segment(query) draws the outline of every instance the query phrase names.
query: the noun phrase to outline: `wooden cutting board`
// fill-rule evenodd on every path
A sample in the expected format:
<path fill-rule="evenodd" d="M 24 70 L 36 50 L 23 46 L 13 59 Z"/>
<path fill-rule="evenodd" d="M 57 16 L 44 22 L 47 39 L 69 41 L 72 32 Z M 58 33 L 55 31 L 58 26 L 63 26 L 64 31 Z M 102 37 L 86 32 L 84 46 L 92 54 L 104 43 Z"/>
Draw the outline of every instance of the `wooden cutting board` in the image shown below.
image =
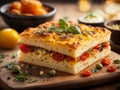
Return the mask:
<path fill-rule="evenodd" d="M 113 82 L 119 80 L 120 80 L 120 69 L 117 69 L 117 71 L 113 72 L 110 73 L 106 71 L 107 69 L 107 67 L 105 67 L 100 71 L 96 73 L 94 73 L 89 77 L 82 77 L 80 74 L 80 73 L 76 75 L 72 75 L 70 74 L 64 73 L 57 71 L 57 72 L 56 76 L 48 78 L 44 78 L 39 75 L 40 70 L 43 70 L 45 73 L 49 71 L 50 69 L 40 67 L 36 66 L 32 66 L 32 69 L 30 71 L 30 75 L 26 77 L 29 79 L 24 82 L 16 82 L 14 81 L 15 77 L 14 73 L 13 75 L 9 70 L 6 70 L 6 68 L 3 68 L 0 73 L 0 86 L 1 86 L 6 89 L 13 90 L 23 90 L 40 89 L 59 89 L 79 88 L 77 87 L 82 88 L 89 87 L 94 85 L 98 85 Z M 2 54 L 9 55 L 1 60 L 4 62 L 0 63 L 0 67 L 11 61 L 15 61 L 18 59 L 16 58 L 12 59 L 11 57 L 17 53 L 17 49 L 13 49 L 15 50 L 0 50 L 0 54 Z M 120 59 L 120 55 L 116 53 L 111 51 L 111 54 L 109 55 L 112 60 L 119 59 Z M 35 79 L 39 80 L 37 81 L 32 83 L 28 83 L 30 78 Z M 95 68 L 96 63 L 99 63 L 97 62 L 91 66 L 85 69 L 91 70 L 94 66 Z M 9 80 L 7 80 L 7 77 L 11 77 L 11 79 Z M 113 62 L 112 65 L 114 65 Z M 116 63 L 115 65 L 117 65 Z"/>

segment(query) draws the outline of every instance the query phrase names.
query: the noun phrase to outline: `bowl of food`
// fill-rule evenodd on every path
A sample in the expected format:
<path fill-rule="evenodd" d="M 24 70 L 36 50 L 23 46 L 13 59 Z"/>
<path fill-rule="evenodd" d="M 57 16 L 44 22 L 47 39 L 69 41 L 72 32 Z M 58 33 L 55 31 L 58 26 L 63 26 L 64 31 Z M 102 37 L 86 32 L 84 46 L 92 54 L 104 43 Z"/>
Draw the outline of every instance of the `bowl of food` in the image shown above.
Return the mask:
<path fill-rule="evenodd" d="M 102 16 L 92 12 L 90 12 L 82 16 L 78 19 L 78 22 L 84 24 L 94 26 L 103 26 L 105 20 L 103 16 L 102 18 Z"/>
<path fill-rule="evenodd" d="M 23 0 L 19 1 L 15 1 L 12 3 L 6 4 L 2 6 L 1 5 L 0 12 L 0 13 L 4 21 L 8 26 L 17 30 L 19 31 L 17 32 L 21 32 L 25 29 L 29 27 L 34 27 L 38 25 L 47 21 L 48 21 L 52 20 L 55 15 L 56 11 L 56 8 L 48 4 L 42 3 L 40 1 L 36 0 Z"/>
<path fill-rule="evenodd" d="M 106 21 L 104 24 L 104 26 L 112 32 L 111 37 L 111 41 L 116 44 L 119 45 L 120 45 L 120 20 L 109 20 L 111 21 Z"/>

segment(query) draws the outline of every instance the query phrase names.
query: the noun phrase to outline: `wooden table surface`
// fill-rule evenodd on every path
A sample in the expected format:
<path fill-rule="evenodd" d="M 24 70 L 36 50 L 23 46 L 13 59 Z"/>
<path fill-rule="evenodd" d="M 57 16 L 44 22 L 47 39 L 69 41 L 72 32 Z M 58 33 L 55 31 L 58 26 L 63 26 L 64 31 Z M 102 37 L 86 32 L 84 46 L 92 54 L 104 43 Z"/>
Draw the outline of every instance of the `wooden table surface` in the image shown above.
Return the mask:
<path fill-rule="evenodd" d="M 82 13 L 78 10 L 77 2 L 71 3 L 73 2 L 68 3 L 64 2 L 65 3 L 61 2 L 54 2 L 50 0 L 50 1 L 46 3 L 52 4 L 55 8 L 56 7 L 57 8 L 57 12 L 55 18 L 56 19 L 58 19 L 62 17 L 67 16 L 69 17 L 69 20 L 71 20 L 75 22 L 77 22 L 77 19 L 82 15 L 84 14 Z M 120 84 L 118 84 L 120 82 L 116 82 L 114 83 L 110 83 L 105 85 L 101 85 L 93 87 L 88 88 L 87 90 L 117 90 L 118 85 L 120 86 Z M 7 27 L 8 27 L 2 20 L 1 16 L 0 18 L 0 29 Z M 102 5 L 93 5 L 92 9 L 95 9 L 102 8 Z M 2 90 L 1 87 L 0 90 Z M 118 90 L 120 90 L 119 88 Z"/>

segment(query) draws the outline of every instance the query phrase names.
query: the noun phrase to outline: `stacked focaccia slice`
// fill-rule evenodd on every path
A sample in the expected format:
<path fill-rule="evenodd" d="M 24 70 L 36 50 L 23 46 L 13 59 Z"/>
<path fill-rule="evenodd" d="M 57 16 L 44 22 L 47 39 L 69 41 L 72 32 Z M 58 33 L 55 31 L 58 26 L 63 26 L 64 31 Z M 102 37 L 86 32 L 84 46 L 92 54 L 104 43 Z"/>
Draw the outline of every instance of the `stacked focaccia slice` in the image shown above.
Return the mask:
<path fill-rule="evenodd" d="M 110 47 L 109 43 L 110 37 L 111 32 L 103 28 L 97 27 L 85 26 L 87 25 L 72 23 L 74 22 L 68 22 L 64 20 L 63 21 L 63 22 L 59 20 L 60 21 L 53 21 L 47 22 L 38 26 L 38 27 L 33 28 L 29 28 L 20 34 L 20 41 L 19 39 L 20 44 L 19 48 L 20 48 L 18 55 L 18 57 L 19 61 L 35 65 L 40 65 L 38 66 L 46 67 L 69 73 L 73 74 L 77 74 L 79 72 L 92 64 L 100 59 L 105 57 L 106 56 L 110 53 Z"/>

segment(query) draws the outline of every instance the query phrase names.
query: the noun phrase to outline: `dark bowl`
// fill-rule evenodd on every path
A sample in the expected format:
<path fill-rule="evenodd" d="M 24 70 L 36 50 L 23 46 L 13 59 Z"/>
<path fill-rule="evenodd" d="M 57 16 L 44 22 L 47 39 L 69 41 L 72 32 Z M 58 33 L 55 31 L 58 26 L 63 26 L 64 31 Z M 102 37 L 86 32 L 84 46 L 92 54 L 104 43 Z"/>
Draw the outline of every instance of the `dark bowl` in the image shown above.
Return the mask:
<path fill-rule="evenodd" d="M 103 27 L 104 25 L 104 21 L 102 22 L 94 22 L 96 23 L 92 22 L 91 23 L 89 22 L 85 22 L 81 20 L 80 19 L 79 17 L 78 22 L 80 23 L 93 26 L 98 27 Z"/>
<path fill-rule="evenodd" d="M 106 21 L 104 24 L 104 26 L 112 32 L 111 37 L 112 42 L 113 42 L 118 45 L 120 45 L 120 30 L 114 29 L 110 27 L 115 24 L 120 24 L 120 20 L 109 20 L 111 21 Z"/>
<path fill-rule="evenodd" d="M 10 14 L 6 12 L 10 5 L 10 3 L 8 4 L 4 4 L 6 5 L 1 6 L 0 11 L 0 13 L 5 23 L 10 27 L 15 29 L 19 32 L 21 32 L 25 29 L 29 27 L 34 27 L 42 23 L 52 20 L 54 18 L 56 11 L 56 9 L 52 6 L 47 4 L 43 4 L 43 6 L 49 9 L 49 12 L 47 14 L 43 15 L 34 16 L 30 16 L 16 15 Z"/>

